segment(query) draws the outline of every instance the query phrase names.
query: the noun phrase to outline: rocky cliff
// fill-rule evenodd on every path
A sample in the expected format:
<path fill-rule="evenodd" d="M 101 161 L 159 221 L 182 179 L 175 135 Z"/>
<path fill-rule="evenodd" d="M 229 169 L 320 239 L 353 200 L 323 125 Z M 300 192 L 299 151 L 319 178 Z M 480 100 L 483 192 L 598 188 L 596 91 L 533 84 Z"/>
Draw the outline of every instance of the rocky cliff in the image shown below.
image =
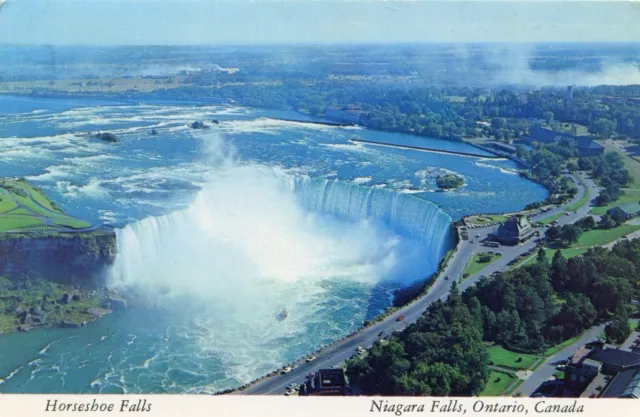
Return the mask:
<path fill-rule="evenodd" d="M 4 234 L 0 235 L 0 274 L 10 279 L 39 278 L 87 289 L 103 286 L 106 270 L 114 262 L 116 254 L 116 236 L 114 232 L 109 230 L 97 230 L 95 231 L 75 234 L 63 233 Z"/>

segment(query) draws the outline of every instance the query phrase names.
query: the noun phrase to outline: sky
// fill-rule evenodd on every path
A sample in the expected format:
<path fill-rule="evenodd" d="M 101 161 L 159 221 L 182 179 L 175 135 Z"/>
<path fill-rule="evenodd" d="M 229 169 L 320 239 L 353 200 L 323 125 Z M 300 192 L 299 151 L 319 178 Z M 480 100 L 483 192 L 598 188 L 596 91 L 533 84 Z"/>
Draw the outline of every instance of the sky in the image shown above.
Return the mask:
<path fill-rule="evenodd" d="M 640 41 L 640 2 L 550 0 L 546 1 L 498 0 L 452 1 L 416 0 L 412 1 L 375 0 L 6 0 L 0 11 L 0 44 L 89 45 L 188 45 L 217 44 L 265 44 L 386 43 L 463 42 L 620 42 Z"/>

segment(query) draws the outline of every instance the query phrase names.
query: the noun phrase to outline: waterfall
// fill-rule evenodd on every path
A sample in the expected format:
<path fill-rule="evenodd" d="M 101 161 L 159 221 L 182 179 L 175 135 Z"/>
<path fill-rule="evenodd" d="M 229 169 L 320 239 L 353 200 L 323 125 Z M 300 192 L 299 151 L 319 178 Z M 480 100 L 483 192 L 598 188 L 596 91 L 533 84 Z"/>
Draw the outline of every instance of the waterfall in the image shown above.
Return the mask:
<path fill-rule="evenodd" d="M 256 165 L 226 167 L 218 172 L 200 192 L 189 208 L 163 216 L 147 218 L 118 230 L 118 253 L 109 285 L 142 288 L 144 292 L 217 296 L 221 293 L 246 297 L 246 289 L 260 282 L 313 282 L 331 277 L 376 282 L 394 279 L 404 285 L 432 274 L 452 242 L 451 218 L 432 203 L 413 196 L 336 181 L 320 180 L 286 174 L 273 168 Z"/>
<path fill-rule="evenodd" d="M 396 232 L 420 241 L 434 258 L 441 259 L 453 244 L 453 236 L 450 226 L 452 219 L 435 204 L 411 195 L 403 194 L 386 189 L 369 187 L 333 180 L 323 180 L 304 177 L 296 177 L 292 180 L 294 191 L 303 207 L 308 211 L 326 214 L 352 221 L 356 221 L 364 219 L 374 219 L 381 222 Z"/>

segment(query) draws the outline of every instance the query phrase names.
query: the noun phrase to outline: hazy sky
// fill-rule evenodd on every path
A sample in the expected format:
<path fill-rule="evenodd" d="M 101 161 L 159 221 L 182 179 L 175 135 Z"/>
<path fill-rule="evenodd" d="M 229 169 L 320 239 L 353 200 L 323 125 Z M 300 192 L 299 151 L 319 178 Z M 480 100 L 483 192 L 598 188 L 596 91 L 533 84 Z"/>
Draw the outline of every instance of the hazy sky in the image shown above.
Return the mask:
<path fill-rule="evenodd" d="M 477 41 L 482 42 L 610 41 L 640 41 L 640 2 L 582 1 L 456 1 L 308 0 L 8 0 L 0 12 L 0 43 L 43 44 L 227 44 L 288 43 L 457 42 Z"/>

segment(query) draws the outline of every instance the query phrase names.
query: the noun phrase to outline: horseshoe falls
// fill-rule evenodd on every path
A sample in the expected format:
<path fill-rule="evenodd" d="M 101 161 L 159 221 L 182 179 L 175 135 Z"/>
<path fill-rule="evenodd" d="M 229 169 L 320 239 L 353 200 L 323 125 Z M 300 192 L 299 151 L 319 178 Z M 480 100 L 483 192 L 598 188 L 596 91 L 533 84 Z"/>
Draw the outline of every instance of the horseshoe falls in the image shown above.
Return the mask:
<path fill-rule="evenodd" d="M 511 161 L 477 159 L 354 144 L 348 140 L 354 137 L 378 142 L 428 141 L 428 146 L 468 152 L 467 145 L 356 128 L 344 128 L 281 121 L 269 117 L 296 119 L 296 113 L 276 114 L 249 108 L 148 102 L 140 104 L 32 99 L 17 106 L 11 97 L 0 98 L 0 109 L 24 108 L 25 112 L 7 111 L 0 130 L 4 151 L 0 175 L 24 177 L 47 192 L 70 215 L 116 227 L 118 254 L 106 284 L 136 302 L 78 329 L 49 328 L 0 335 L 0 393 L 211 393 L 244 384 L 348 334 L 391 304 L 393 291 L 431 275 L 452 243 L 450 223 L 466 214 L 512 211 L 545 197 L 545 189 L 518 176 Z M 452 192 L 436 192 L 435 178 L 444 173 L 455 173 L 465 178 L 465 186 Z M 120 142 L 109 144 L 68 133 L 74 131 L 114 131 Z M 187 123 L 214 118 L 220 122 L 208 132 L 195 132 Z M 280 322 L 276 317 L 286 307 L 290 317 Z"/>

